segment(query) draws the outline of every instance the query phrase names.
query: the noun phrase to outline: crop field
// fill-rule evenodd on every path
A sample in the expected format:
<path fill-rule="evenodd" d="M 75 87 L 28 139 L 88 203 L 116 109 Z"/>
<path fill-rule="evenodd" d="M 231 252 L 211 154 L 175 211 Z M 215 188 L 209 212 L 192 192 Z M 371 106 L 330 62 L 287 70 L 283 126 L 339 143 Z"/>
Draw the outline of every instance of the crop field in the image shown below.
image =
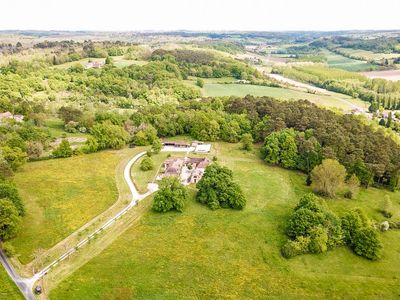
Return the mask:
<path fill-rule="evenodd" d="M 261 161 L 256 152 L 244 153 L 238 144 L 215 143 L 211 155 L 216 155 L 220 163 L 233 169 L 235 180 L 241 185 L 249 202 L 243 211 L 222 210 L 212 211 L 194 201 L 195 188 L 191 188 L 191 197 L 183 213 L 172 212 L 164 214 L 149 212 L 142 218 L 139 224 L 128 229 L 109 247 L 66 279 L 57 287 L 50 291 L 50 299 L 129 299 L 133 298 L 152 299 L 201 298 L 261 298 L 272 297 L 289 299 L 300 298 L 314 299 L 327 298 L 394 298 L 398 296 L 400 257 L 400 231 L 389 231 L 381 235 L 385 248 L 383 258 L 377 262 L 372 262 L 354 255 L 351 251 L 344 247 L 319 255 L 306 255 L 287 260 L 281 257 L 280 248 L 286 239 L 284 233 L 285 223 L 291 211 L 302 194 L 308 191 L 303 174 L 267 165 Z M 362 206 L 371 217 L 382 220 L 377 210 L 384 194 L 389 193 L 398 211 L 400 194 L 372 188 L 361 192 L 356 200 L 337 199 L 324 202 L 339 214 L 353 207 Z"/>
<path fill-rule="evenodd" d="M 395 81 L 400 80 L 400 70 L 398 69 L 396 70 L 385 70 L 379 71 L 363 72 L 362 74 L 372 79 L 375 78 L 380 78 Z"/>
<path fill-rule="evenodd" d="M 203 89 L 203 95 L 212 97 L 221 96 L 234 96 L 243 97 L 247 95 L 260 96 L 268 96 L 283 100 L 294 100 L 305 99 L 311 102 L 324 107 L 348 111 L 354 108 L 351 104 L 365 107 L 365 102 L 344 95 L 333 93 L 330 95 L 321 95 L 298 91 L 289 89 L 245 84 L 224 84 L 212 83 L 210 84 L 205 84 Z"/>
<path fill-rule="evenodd" d="M 362 58 L 367 61 L 372 60 L 390 59 L 400 57 L 400 53 L 377 53 L 370 51 L 358 49 L 344 48 L 338 48 L 341 52 L 346 53 L 346 54 Z"/>
<path fill-rule="evenodd" d="M 0 300 L 22 300 L 23 298 L 20 292 L 15 284 L 9 279 L 8 275 L 2 265 L 0 265 Z"/>
<path fill-rule="evenodd" d="M 32 260 L 37 252 L 49 248 L 73 232 L 100 213 L 107 209 L 117 200 L 118 194 L 115 184 L 115 167 L 125 154 L 117 151 L 105 151 L 98 153 L 62 159 L 50 160 L 28 163 L 15 176 L 15 183 L 25 203 L 27 212 L 23 220 L 22 227 L 17 237 L 11 241 L 17 252 L 19 260 L 24 264 Z"/>
<path fill-rule="evenodd" d="M 342 69 L 348 71 L 358 72 L 359 71 L 366 71 L 373 70 L 379 68 L 378 66 L 372 64 L 367 62 L 367 61 L 351 59 L 341 55 L 334 53 L 330 51 L 327 50 L 323 52 L 327 59 L 327 63 L 330 67 Z"/>

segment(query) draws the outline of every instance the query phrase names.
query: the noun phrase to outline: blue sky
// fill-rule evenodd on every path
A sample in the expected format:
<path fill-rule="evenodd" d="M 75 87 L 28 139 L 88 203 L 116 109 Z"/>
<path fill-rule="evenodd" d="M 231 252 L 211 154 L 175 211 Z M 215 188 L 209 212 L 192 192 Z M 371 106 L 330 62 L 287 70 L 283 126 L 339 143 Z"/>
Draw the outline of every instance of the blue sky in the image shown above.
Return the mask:
<path fill-rule="evenodd" d="M 110 1 L 96 0 L 69 0 L 65 1 L 45 0 L 0 0 L 0 29 L 79 30 L 176 30 L 180 29 L 199 30 L 315 30 L 370 29 L 400 29 L 400 0 L 337 0 L 333 1 L 313 0 L 276 0 L 272 1 L 264 0 L 166 0 L 114 0 Z"/>

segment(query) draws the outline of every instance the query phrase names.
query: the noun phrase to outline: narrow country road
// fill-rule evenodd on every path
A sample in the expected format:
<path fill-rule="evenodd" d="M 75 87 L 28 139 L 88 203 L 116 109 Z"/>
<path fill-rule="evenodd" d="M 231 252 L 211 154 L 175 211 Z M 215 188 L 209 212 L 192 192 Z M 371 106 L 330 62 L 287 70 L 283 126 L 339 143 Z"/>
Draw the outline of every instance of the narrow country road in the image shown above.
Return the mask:
<path fill-rule="evenodd" d="M 133 183 L 131 176 L 131 169 L 134 163 L 147 153 L 143 151 L 132 158 L 127 164 L 124 169 L 124 179 L 128 186 L 131 194 L 131 202 L 123 209 L 107 221 L 100 227 L 93 232 L 70 249 L 33 276 L 29 278 L 23 278 L 18 275 L 4 253 L 0 250 L 0 261 L 6 270 L 9 276 L 19 288 L 26 299 L 31 300 L 36 299 L 32 291 L 36 281 L 46 275 L 49 271 L 74 253 L 86 244 L 99 233 L 112 225 L 139 202 L 158 190 L 158 186 L 155 182 L 148 185 L 148 190 L 145 194 L 140 194 Z M 190 152 L 195 151 L 193 147 L 186 149 L 171 147 L 165 147 L 160 151 L 165 152 Z"/>
<path fill-rule="evenodd" d="M 10 278 L 12 279 L 26 299 L 31 300 L 35 300 L 35 297 L 32 292 L 32 284 L 33 286 L 32 280 L 21 278 L 15 271 L 13 267 L 9 262 L 6 257 L 3 251 L 0 248 L 0 261 L 1 263 L 4 267 Z"/>

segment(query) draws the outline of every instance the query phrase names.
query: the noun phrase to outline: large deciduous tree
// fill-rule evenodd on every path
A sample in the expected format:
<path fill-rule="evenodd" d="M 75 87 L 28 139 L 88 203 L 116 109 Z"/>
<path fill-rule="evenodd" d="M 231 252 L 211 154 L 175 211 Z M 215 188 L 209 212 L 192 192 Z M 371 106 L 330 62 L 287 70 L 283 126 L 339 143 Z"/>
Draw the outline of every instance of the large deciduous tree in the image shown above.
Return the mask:
<path fill-rule="evenodd" d="M 197 184 L 198 191 L 196 198 L 200 203 L 207 204 L 212 209 L 224 208 L 243 209 L 246 204 L 246 200 L 239 185 L 233 181 L 233 175 L 232 171 L 215 163 L 206 168 L 205 172 L 201 180 Z"/>
<path fill-rule="evenodd" d="M 311 173 L 311 177 L 314 191 L 319 194 L 330 197 L 335 197 L 338 190 L 344 183 L 345 178 L 346 174 L 346 169 L 338 161 L 331 159 L 324 159 L 322 163 L 314 168 Z"/>
<path fill-rule="evenodd" d="M 188 194 L 186 189 L 180 181 L 178 177 L 172 176 L 163 178 L 159 183 L 159 189 L 154 197 L 153 210 L 159 212 L 166 212 L 171 210 L 175 210 L 179 212 L 183 211 L 185 203 L 188 198 Z"/>
<path fill-rule="evenodd" d="M 20 222 L 20 218 L 18 212 L 16 208 L 10 200 L 6 199 L 0 199 L 0 240 L 4 241 L 9 239 L 15 236 L 19 228 Z"/>

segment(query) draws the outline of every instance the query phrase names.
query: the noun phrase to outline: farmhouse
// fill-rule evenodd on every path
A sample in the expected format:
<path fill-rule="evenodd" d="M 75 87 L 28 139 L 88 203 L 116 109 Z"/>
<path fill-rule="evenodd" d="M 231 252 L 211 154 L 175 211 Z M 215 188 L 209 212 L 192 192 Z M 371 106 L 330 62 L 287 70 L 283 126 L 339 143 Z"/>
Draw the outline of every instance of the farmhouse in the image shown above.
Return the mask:
<path fill-rule="evenodd" d="M 10 112 L 9 111 L 1 113 L 0 114 L 0 123 L 4 122 L 6 120 L 10 120 L 12 119 L 19 123 L 21 123 L 23 121 L 24 117 L 23 115 L 14 115 Z"/>
<path fill-rule="evenodd" d="M 85 66 L 86 69 L 96 68 L 97 69 L 103 67 L 104 63 L 99 61 L 95 61 L 93 62 L 88 62 Z"/>
<path fill-rule="evenodd" d="M 173 158 L 169 159 L 164 162 L 164 172 L 158 176 L 159 178 L 171 176 L 180 176 L 182 184 L 186 184 L 197 183 L 201 179 L 204 173 L 206 168 L 211 162 L 208 158 L 194 158 L 187 157 L 183 158 Z"/>
<path fill-rule="evenodd" d="M 180 148 L 188 148 L 192 146 L 188 143 L 182 142 L 168 141 L 164 141 L 163 144 L 164 146 L 168 146 Z"/>

